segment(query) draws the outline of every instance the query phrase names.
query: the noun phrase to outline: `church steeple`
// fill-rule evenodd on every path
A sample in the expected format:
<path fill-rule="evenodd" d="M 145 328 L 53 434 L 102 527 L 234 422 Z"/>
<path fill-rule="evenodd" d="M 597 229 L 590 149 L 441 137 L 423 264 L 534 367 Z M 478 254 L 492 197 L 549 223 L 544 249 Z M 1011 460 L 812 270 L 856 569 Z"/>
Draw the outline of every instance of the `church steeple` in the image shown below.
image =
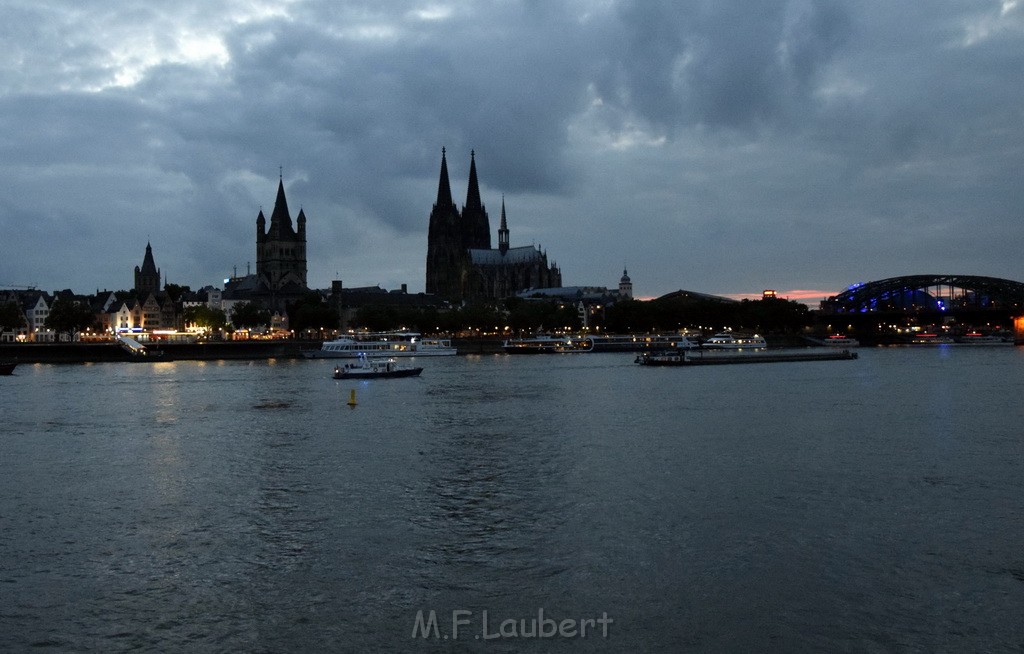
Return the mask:
<path fill-rule="evenodd" d="M 161 276 L 159 269 L 156 268 L 151 245 L 148 241 L 147 243 L 142 267 L 136 266 L 134 270 L 134 289 L 139 295 L 144 296 L 149 294 L 159 292 Z"/>
<path fill-rule="evenodd" d="M 155 263 L 150 242 L 147 242 L 143 263 L 140 272 L 147 275 L 155 275 L 159 276 Z"/>
<path fill-rule="evenodd" d="M 481 199 L 475 161 L 475 151 L 471 151 L 471 164 L 467 194 L 467 199 L 462 212 L 461 228 L 464 247 L 480 249 L 491 249 L 491 239 L 488 215 Z"/>
<path fill-rule="evenodd" d="M 446 159 L 446 150 L 443 146 L 442 151 L 442 158 L 439 182 L 438 187 L 437 199 L 434 206 L 445 207 L 455 206 L 453 202 Z"/>
<path fill-rule="evenodd" d="M 499 231 L 498 232 L 498 244 L 499 250 L 503 255 L 509 250 L 509 232 L 507 224 L 504 197 L 502 196 L 501 218 Z"/>
<path fill-rule="evenodd" d="M 274 209 L 271 216 L 270 225 L 270 232 L 274 234 L 294 234 L 290 214 L 288 208 L 283 185 L 283 175 L 279 183 Z"/>
<path fill-rule="evenodd" d="M 466 203 L 464 209 L 464 213 L 466 210 L 475 211 L 483 209 L 480 193 L 475 162 L 475 150 L 471 150 L 471 162 Z"/>
<path fill-rule="evenodd" d="M 442 147 L 442 158 L 436 199 L 429 218 L 425 289 L 427 293 L 439 295 L 447 299 L 461 299 L 461 281 L 456 271 L 464 257 L 464 236 L 462 232 L 459 212 L 452 198 L 446 155 L 446 149 Z"/>
<path fill-rule="evenodd" d="M 288 235 L 294 235 L 295 231 L 292 227 L 292 215 L 288 210 L 288 201 L 285 197 L 285 180 L 283 175 L 278 181 L 278 197 L 273 202 L 273 212 L 270 216 L 270 229 L 269 233 L 273 234 Z"/>

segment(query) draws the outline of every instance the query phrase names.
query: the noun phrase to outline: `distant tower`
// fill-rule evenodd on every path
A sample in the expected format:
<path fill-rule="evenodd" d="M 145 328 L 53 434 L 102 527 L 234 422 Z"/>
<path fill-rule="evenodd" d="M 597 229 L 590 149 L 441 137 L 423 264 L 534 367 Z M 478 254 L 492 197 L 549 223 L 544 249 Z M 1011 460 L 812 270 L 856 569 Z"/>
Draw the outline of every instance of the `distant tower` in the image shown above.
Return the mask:
<path fill-rule="evenodd" d="M 627 273 L 625 268 L 619 282 L 619 295 L 626 298 L 632 299 L 633 295 L 633 290 L 632 283 Z"/>
<path fill-rule="evenodd" d="M 284 190 L 282 177 L 279 181 L 279 186 L 273 212 L 271 216 L 269 228 L 266 227 L 266 219 L 261 209 L 256 220 L 257 233 L 256 254 L 256 274 L 260 284 L 273 294 L 283 290 L 292 291 L 307 289 L 306 233 L 306 216 L 301 208 L 297 220 L 297 231 L 293 228 Z"/>
<path fill-rule="evenodd" d="M 501 217 L 500 226 L 498 233 L 498 244 L 500 253 L 503 255 L 509 250 L 509 231 L 507 225 L 504 197 L 502 197 Z"/>
<path fill-rule="evenodd" d="M 463 246 L 467 248 L 491 249 L 491 240 L 489 218 L 481 199 L 475 162 L 475 151 L 471 151 L 471 163 L 466 202 L 462 210 L 461 226 L 464 240 Z"/>
<path fill-rule="evenodd" d="M 134 290 L 141 296 L 159 292 L 160 288 L 160 271 L 156 268 L 151 246 L 149 242 L 147 242 L 143 263 L 141 268 L 137 266 L 134 269 Z"/>
<path fill-rule="evenodd" d="M 462 285 L 461 274 L 465 261 L 465 247 L 462 233 L 459 228 L 461 222 L 458 210 L 453 201 L 446 159 L 446 150 L 442 147 L 442 157 L 437 196 L 429 217 L 425 292 L 451 299 L 460 299 L 462 295 Z"/>

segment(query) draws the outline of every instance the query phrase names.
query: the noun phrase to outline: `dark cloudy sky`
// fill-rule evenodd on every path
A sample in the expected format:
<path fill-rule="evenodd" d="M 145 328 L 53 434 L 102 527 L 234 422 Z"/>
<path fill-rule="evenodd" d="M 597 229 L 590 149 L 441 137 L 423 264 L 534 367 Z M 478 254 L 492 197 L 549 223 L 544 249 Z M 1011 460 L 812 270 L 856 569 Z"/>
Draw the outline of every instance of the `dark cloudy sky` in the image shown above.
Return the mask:
<path fill-rule="evenodd" d="M 1024 1 L 785 0 L 404 1 L 208 0 L 0 0 L 0 285 L 27 284 L 87 292 L 130 287 L 148 239 L 168 280 L 197 287 L 218 281 L 254 261 L 255 214 L 272 208 L 280 165 L 293 217 L 303 208 L 309 219 L 309 282 L 322 288 L 338 277 L 346 284 L 423 289 L 427 220 L 436 192 L 441 146 L 447 147 L 455 201 L 464 202 L 470 150 L 475 148 L 484 201 L 496 231 L 504 195 L 513 246 L 539 243 L 562 268 L 565 285 L 614 285 L 626 266 L 640 296 L 654 296 L 681 288 L 717 294 L 757 293 L 768 287 L 790 296 L 831 294 L 852 283 L 903 274 L 975 274 L 1024 280 Z"/>

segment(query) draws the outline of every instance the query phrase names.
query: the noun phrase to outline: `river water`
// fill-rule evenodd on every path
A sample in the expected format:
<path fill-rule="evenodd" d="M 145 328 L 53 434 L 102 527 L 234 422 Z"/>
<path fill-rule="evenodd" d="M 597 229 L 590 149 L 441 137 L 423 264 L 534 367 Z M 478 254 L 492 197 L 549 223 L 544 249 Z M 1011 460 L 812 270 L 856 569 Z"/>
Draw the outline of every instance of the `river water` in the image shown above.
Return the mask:
<path fill-rule="evenodd" d="M 302 360 L 22 366 L 0 383 L 0 651 L 288 652 L 547 651 L 671 652 L 688 651 L 1021 651 L 1024 643 L 1024 348 L 944 347 L 919 349 L 863 348 L 859 360 L 689 368 L 640 368 L 629 354 L 456 357 L 418 360 L 426 369 L 420 378 L 347 382 L 330 378 L 331 362 Z M 354 388 L 358 406 L 345 404 Z"/>

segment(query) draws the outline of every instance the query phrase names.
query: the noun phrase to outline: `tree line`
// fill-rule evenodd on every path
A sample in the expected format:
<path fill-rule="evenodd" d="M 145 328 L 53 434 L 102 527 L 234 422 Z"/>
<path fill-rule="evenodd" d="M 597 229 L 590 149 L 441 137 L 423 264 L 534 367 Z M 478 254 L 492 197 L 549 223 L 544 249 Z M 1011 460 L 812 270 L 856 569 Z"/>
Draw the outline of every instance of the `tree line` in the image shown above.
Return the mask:
<path fill-rule="evenodd" d="M 793 333 L 813 323 L 813 318 L 807 305 L 777 298 L 728 302 L 718 300 L 673 297 L 647 301 L 627 300 L 599 307 L 587 307 L 590 328 L 612 333 L 637 333 L 660 332 L 700 327 L 706 330 L 729 328 L 767 333 Z M 408 329 L 425 333 L 452 333 L 506 331 L 521 334 L 539 331 L 575 331 L 582 328 L 583 321 L 575 304 L 553 302 L 542 299 L 511 298 L 499 303 L 481 303 L 443 310 L 433 307 L 410 307 L 370 305 L 358 309 L 349 324 L 349 328 L 376 331 Z M 215 331 L 223 329 L 251 329 L 270 326 L 272 314 L 257 302 L 241 302 L 234 304 L 230 322 L 224 311 L 203 305 L 185 308 L 185 323 Z M 340 326 L 339 312 L 316 292 L 311 292 L 288 307 L 289 326 L 293 332 L 335 330 Z M 73 334 L 97 327 L 95 315 L 87 305 L 59 295 L 52 307 L 44 325 L 55 332 Z M 24 318 L 17 304 L 0 305 L 0 330 L 15 330 L 24 325 Z"/>
<path fill-rule="evenodd" d="M 697 327 L 713 330 L 728 328 L 769 333 L 791 333 L 799 331 L 814 322 L 809 309 L 805 304 L 777 298 L 731 302 L 710 299 L 667 298 L 647 301 L 627 300 L 596 308 L 586 307 L 589 328 L 611 333 L 635 333 L 668 332 Z M 454 333 L 477 330 L 484 332 L 509 328 L 513 333 L 524 334 L 542 330 L 559 331 L 576 331 L 582 328 L 583 321 L 575 304 L 567 303 L 560 304 L 538 299 L 510 298 L 499 304 L 476 304 L 444 311 L 433 308 L 416 308 L 381 306 L 365 306 L 354 315 L 353 326 L 376 331 L 386 331 L 405 328 L 426 333 Z"/>

